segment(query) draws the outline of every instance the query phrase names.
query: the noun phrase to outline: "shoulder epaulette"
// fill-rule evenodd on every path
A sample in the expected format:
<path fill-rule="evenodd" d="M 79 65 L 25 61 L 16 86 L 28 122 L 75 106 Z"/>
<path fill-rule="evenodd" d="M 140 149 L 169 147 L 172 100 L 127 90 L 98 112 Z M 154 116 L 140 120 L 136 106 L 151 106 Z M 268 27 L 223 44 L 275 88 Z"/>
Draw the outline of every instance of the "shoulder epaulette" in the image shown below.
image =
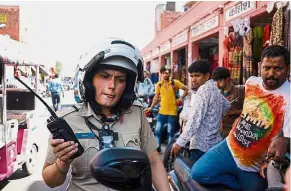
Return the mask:
<path fill-rule="evenodd" d="M 80 107 L 80 105 L 74 105 L 67 107 L 56 112 L 57 116 L 59 117 L 63 117 L 71 113 L 79 111 Z"/>
<path fill-rule="evenodd" d="M 132 105 L 140 107 L 144 107 L 142 103 L 140 101 L 136 100 L 135 99 Z"/>

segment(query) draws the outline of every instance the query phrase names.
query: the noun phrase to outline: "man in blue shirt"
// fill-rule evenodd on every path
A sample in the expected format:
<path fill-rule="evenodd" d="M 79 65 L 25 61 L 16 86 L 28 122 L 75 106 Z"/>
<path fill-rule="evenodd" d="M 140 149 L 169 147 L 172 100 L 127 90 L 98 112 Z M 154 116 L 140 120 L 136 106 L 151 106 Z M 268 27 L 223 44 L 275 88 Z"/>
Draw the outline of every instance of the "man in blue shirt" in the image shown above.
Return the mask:
<path fill-rule="evenodd" d="M 50 81 L 49 86 L 50 87 L 48 87 L 51 94 L 53 106 L 55 111 L 60 110 L 61 108 L 60 100 L 61 94 L 61 92 L 64 98 L 64 90 L 61 80 L 57 77 L 59 77 L 58 74 L 55 74 L 54 78 Z"/>

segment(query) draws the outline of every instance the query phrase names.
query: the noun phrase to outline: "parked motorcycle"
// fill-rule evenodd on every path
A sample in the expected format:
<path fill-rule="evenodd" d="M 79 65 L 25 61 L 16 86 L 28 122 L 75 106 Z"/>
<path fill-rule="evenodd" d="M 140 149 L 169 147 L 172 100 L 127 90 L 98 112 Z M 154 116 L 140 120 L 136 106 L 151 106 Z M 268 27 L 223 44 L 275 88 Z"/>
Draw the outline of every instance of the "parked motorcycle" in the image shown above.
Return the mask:
<path fill-rule="evenodd" d="M 153 108 L 154 109 L 150 112 L 145 113 L 147 120 L 153 132 L 155 132 L 155 126 L 157 118 L 159 108 L 158 104 Z M 141 96 L 137 97 L 137 100 L 141 102 L 144 108 L 146 108 L 150 107 L 152 101 L 152 97 L 148 96 Z"/>

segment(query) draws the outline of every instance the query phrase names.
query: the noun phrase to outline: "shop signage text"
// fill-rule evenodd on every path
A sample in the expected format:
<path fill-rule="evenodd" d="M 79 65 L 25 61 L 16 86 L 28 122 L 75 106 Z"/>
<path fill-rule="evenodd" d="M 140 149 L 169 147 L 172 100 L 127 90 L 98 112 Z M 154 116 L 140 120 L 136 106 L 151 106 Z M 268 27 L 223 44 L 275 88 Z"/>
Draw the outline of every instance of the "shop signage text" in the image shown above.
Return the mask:
<path fill-rule="evenodd" d="M 0 13 L 0 23 L 6 23 L 7 21 L 7 15 L 4 13 Z"/>
<path fill-rule="evenodd" d="M 230 8 L 225 11 L 225 20 L 228 21 L 235 17 L 236 17 L 243 14 L 243 13 L 247 12 L 252 9 L 256 8 L 256 1 L 243 1 Z"/>
<path fill-rule="evenodd" d="M 192 37 L 195 37 L 208 31 L 219 26 L 218 17 L 219 16 L 216 16 L 198 25 L 191 27 L 192 35 Z"/>
<path fill-rule="evenodd" d="M 145 54 L 144 58 L 145 56 L 145 60 L 147 60 L 151 59 L 151 52 L 150 51 L 149 53 Z"/>
<path fill-rule="evenodd" d="M 185 31 L 181 33 L 177 36 L 173 38 L 172 42 L 172 46 L 174 47 L 187 41 L 188 37 L 188 33 L 189 32 Z"/>
<path fill-rule="evenodd" d="M 158 56 L 156 55 L 159 55 L 160 51 L 159 52 L 159 47 L 158 47 L 153 50 L 152 51 L 152 55 L 151 53 L 152 57 Z"/>
<path fill-rule="evenodd" d="M 160 52 L 165 52 L 169 50 L 170 50 L 170 41 L 168 41 L 164 43 L 160 46 Z"/>

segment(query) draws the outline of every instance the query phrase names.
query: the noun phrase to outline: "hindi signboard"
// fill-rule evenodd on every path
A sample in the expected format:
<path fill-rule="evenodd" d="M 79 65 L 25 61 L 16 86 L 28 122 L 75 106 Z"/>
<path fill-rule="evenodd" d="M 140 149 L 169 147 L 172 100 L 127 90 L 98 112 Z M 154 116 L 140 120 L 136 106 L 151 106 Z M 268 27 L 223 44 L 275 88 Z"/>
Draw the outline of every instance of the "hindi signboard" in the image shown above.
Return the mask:
<path fill-rule="evenodd" d="M 225 19 L 226 21 L 230 21 L 230 20 L 251 10 L 256 8 L 256 1 L 242 1 L 235 5 L 227 9 L 226 8 L 225 15 Z"/>
<path fill-rule="evenodd" d="M 161 54 L 162 52 L 166 52 L 166 51 L 170 50 L 170 45 L 171 45 L 169 40 L 167 41 L 160 46 L 160 50 Z"/>
<path fill-rule="evenodd" d="M 172 42 L 172 46 L 174 47 L 187 41 L 188 37 L 188 32 L 186 31 L 188 30 L 184 31 L 179 34 L 173 38 Z"/>
<path fill-rule="evenodd" d="M 192 37 L 195 37 L 208 31 L 219 26 L 218 18 L 217 14 L 216 16 L 197 25 L 192 26 L 191 28 L 192 34 L 191 32 Z"/>
<path fill-rule="evenodd" d="M 152 55 L 151 53 L 152 57 L 154 57 L 158 55 L 159 55 L 160 52 L 159 47 L 156 47 L 156 48 L 152 50 Z"/>
<path fill-rule="evenodd" d="M 149 53 L 145 54 L 144 58 L 145 56 L 145 60 L 147 60 L 151 59 L 151 52 L 150 51 Z"/>

